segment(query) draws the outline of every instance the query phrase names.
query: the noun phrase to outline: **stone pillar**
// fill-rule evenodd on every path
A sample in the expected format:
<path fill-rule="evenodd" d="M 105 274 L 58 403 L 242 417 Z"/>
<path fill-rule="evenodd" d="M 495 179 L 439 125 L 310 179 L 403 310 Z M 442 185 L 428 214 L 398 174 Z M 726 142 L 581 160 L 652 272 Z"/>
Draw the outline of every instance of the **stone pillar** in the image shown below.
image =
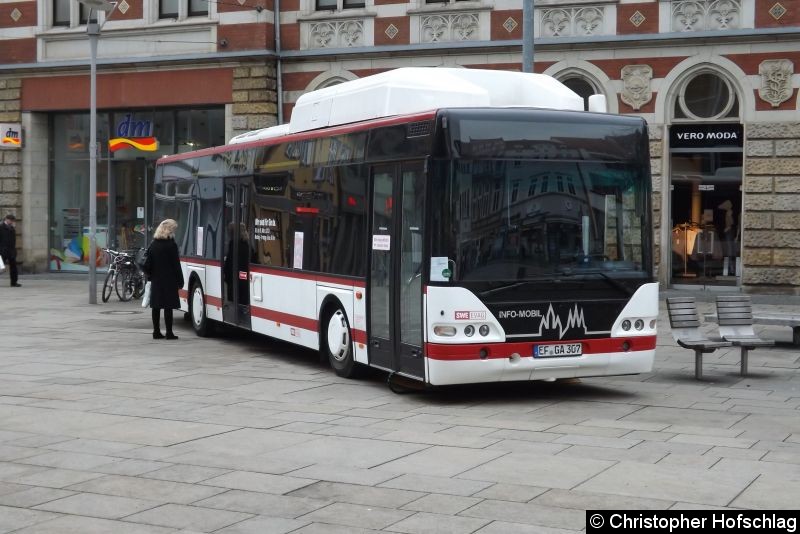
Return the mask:
<path fill-rule="evenodd" d="M 25 215 L 22 206 L 22 191 L 21 150 L 17 149 L 0 149 L 0 219 L 9 213 L 14 213 L 17 218 L 17 245 L 18 249 L 22 247 L 21 230 Z M 11 77 L 9 78 L 0 78 L 0 122 L 21 123 L 20 104 L 21 79 Z M 18 254 L 18 261 L 21 267 L 25 266 L 25 254 Z M 23 143 L 28 143 L 25 139 L 25 132 L 23 132 Z"/>
<path fill-rule="evenodd" d="M 233 99 L 231 129 L 232 136 L 258 129 L 277 125 L 277 94 L 276 69 L 274 63 L 268 62 L 241 66 L 234 70 L 233 90 L 232 99 Z"/>
<path fill-rule="evenodd" d="M 781 123 L 777 124 L 755 124 L 747 127 L 745 146 L 746 157 L 744 183 L 743 268 L 743 285 L 749 292 L 775 292 L 800 294 L 800 123 Z"/>
<path fill-rule="evenodd" d="M 663 155 L 664 147 L 663 138 L 664 128 L 660 125 L 651 125 L 648 130 L 651 166 L 652 184 L 652 196 L 651 200 L 652 206 L 653 238 L 653 247 L 654 275 L 655 279 L 665 284 L 666 280 L 661 280 L 659 273 L 668 266 L 661 266 L 661 228 L 663 184 Z"/>
<path fill-rule="evenodd" d="M 21 165 L 23 178 L 22 191 L 22 201 L 23 211 L 26 215 L 22 229 L 23 238 L 22 243 L 27 272 L 44 272 L 48 269 L 49 255 L 49 229 L 50 225 L 49 182 L 49 142 L 48 115 L 43 113 L 22 112 L 22 124 L 28 141 L 22 153 Z"/>

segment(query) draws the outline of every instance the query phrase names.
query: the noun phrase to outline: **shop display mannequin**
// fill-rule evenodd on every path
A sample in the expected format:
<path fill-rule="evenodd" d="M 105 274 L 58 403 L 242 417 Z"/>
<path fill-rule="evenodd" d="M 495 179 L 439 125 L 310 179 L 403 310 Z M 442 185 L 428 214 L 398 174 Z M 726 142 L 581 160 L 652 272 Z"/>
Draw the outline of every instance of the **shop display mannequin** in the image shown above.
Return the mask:
<path fill-rule="evenodd" d="M 723 256 L 723 276 L 728 276 L 731 262 L 738 256 L 737 245 L 737 241 L 738 227 L 735 223 L 733 215 L 733 206 L 731 200 L 724 200 L 716 209 L 724 211 L 724 224 L 722 234 Z"/>

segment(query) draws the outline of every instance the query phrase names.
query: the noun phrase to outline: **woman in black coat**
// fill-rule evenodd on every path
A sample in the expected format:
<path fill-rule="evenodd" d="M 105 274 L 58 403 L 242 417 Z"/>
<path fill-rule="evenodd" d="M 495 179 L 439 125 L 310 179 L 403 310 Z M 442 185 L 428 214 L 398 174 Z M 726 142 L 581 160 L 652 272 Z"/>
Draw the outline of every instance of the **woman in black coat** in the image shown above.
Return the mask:
<path fill-rule="evenodd" d="M 151 283 L 150 305 L 152 309 L 153 339 L 161 339 L 165 337 L 160 330 L 160 310 L 163 309 L 166 329 L 166 340 L 178 339 L 173 332 L 173 315 L 172 310 L 180 308 L 179 291 L 184 286 L 184 279 L 180 263 L 178 247 L 174 239 L 175 231 L 178 225 L 175 220 L 166 219 L 158 227 L 154 235 L 154 239 L 148 249 L 144 269 Z"/>

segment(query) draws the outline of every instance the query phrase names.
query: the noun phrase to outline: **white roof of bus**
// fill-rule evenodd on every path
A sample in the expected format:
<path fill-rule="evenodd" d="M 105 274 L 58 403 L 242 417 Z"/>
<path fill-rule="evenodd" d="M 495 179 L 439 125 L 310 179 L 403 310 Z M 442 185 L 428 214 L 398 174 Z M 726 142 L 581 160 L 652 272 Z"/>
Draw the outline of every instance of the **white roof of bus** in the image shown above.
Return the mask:
<path fill-rule="evenodd" d="M 346 82 L 307 93 L 298 98 L 289 123 L 238 135 L 231 139 L 230 143 L 240 143 L 377 118 L 416 113 L 442 108 L 465 107 L 531 107 L 564 110 L 584 110 L 584 103 L 582 98 L 554 78 L 539 74 L 479 69 L 410 67 L 401 68 Z"/>

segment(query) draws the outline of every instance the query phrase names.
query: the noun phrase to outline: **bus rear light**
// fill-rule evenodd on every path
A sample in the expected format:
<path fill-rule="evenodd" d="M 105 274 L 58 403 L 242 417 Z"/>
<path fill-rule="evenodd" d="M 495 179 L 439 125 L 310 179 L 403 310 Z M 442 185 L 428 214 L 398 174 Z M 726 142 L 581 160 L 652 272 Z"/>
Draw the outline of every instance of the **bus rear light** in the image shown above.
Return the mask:
<path fill-rule="evenodd" d="M 631 327 L 631 323 L 629 319 L 628 321 L 627 319 L 623 321 L 621 325 L 622 329 L 626 331 L 629 331 Z"/>
<path fill-rule="evenodd" d="M 644 321 L 640 319 L 637 319 L 634 324 L 634 328 L 639 331 L 643 329 L 644 327 Z"/>
<path fill-rule="evenodd" d="M 649 324 L 651 330 L 656 328 L 656 320 L 654 319 L 652 319 Z"/>
<path fill-rule="evenodd" d="M 489 334 L 490 328 L 489 330 L 489 326 L 484 324 L 485 325 L 481 325 L 479 329 L 479 332 L 481 336 L 485 337 Z"/>
<path fill-rule="evenodd" d="M 433 330 L 435 335 L 445 337 L 452 337 L 456 335 L 457 331 L 455 327 L 451 326 L 434 326 Z"/>
<path fill-rule="evenodd" d="M 475 328 L 471 325 L 467 325 L 464 329 L 464 333 L 467 337 L 471 337 L 473 336 L 475 332 Z"/>

